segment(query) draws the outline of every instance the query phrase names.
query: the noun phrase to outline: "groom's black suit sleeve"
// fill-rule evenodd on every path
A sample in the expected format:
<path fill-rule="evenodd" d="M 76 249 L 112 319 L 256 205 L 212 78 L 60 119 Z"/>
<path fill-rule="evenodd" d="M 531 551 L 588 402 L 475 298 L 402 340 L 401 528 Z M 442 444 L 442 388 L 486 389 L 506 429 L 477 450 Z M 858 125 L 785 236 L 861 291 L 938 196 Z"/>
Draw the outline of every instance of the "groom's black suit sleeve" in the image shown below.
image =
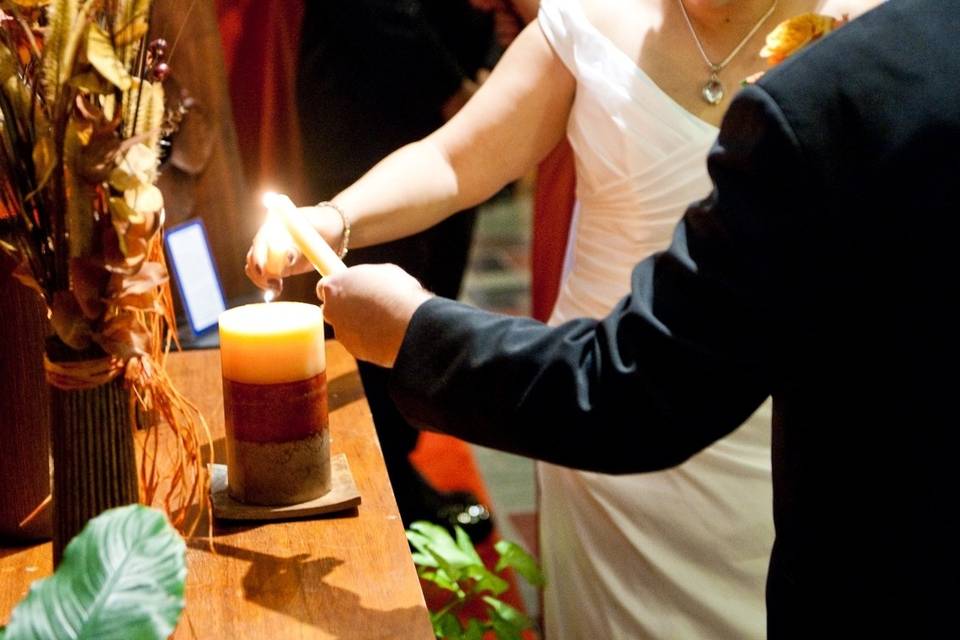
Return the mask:
<path fill-rule="evenodd" d="M 772 285 L 780 276 L 781 239 L 797 218 L 802 199 L 789 196 L 806 187 L 802 156 L 777 105 L 758 87 L 741 94 L 731 107 L 708 164 L 716 188 L 708 199 L 691 207 L 677 229 L 670 249 L 639 264 L 632 274 L 631 292 L 601 321 L 578 319 L 553 329 L 536 322 L 486 313 L 442 298 L 430 299 L 414 315 L 392 375 L 392 393 L 401 411 L 416 423 L 484 445 L 570 466 L 609 472 L 634 472 L 674 466 L 739 426 L 771 392 L 771 316 L 778 313 Z"/>

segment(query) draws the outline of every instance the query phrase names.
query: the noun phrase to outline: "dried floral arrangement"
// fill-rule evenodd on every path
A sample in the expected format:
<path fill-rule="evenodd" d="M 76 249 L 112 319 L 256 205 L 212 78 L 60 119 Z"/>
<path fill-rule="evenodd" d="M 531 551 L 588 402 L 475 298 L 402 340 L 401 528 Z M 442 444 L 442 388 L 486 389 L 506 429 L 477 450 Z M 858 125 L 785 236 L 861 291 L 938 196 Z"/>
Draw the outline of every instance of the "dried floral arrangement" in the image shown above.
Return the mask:
<path fill-rule="evenodd" d="M 176 469 L 161 494 L 156 462 L 158 442 L 155 428 L 144 444 L 140 464 L 140 499 L 148 505 L 161 500 L 174 524 L 184 532 L 192 532 L 198 516 L 187 519 L 188 506 L 205 502 L 207 480 L 201 466 L 201 450 L 210 440 L 202 415 L 174 387 L 164 371 L 164 360 L 176 335 L 168 274 L 162 250 L 163 197 L 156 185 L 161 140 L 172 131 L 183 112 L 165 107 L 162 82 L 169 72 L 165 41 L 150 39 L 151 0 L 0 0 L 0 249 L 17 263 L 13 276 L 39 294 L 46 305 L 53 334 L 44 359 L 48 383 L 60 389 L 86 389 L 121 377 L 130 391 L 130 418 L 139 413 L 156 415 L 177 434 Z M 50 357 L 59 350 L 68 357 Z"/>

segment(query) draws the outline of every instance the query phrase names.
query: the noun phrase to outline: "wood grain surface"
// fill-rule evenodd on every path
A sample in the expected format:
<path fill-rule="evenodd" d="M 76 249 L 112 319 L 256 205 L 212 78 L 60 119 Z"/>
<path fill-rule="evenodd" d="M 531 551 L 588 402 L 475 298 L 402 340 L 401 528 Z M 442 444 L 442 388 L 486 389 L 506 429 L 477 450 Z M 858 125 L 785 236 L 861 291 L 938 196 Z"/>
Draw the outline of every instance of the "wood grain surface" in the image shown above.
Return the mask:
<path fill-rule="evenodd" d="M 188 540 L 187 605 L 173 639 L 316 639 L 434 638 L 427 611 L 354 361 L 337 342 L 327 341 L 327 356 L 332 454 L 345 453 L 363 501 L 359 507 L 341 513 L 283 522 L 216 523 L 212 538 L 199 537 Z M 224 460 L 222 397 L 218 352 L 210 350 L 171 354 L 168 369 L 182 391 L 201 408 L 213 429 L 217 462 Z M 6 622 L 13 607 L 25 595 L 31 581 L 51 572 L 49 543 L 17 548 L 0 548 L 0 624 Z"/>

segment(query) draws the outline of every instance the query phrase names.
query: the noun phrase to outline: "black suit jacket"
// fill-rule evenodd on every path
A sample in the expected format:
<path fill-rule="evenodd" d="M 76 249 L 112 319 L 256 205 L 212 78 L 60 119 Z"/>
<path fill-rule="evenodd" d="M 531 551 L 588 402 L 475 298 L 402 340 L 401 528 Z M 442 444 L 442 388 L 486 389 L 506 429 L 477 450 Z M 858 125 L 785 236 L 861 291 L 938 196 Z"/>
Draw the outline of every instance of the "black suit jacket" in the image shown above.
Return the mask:
<path fill-rule="evenodd" d="M 741 424 L 769 393 L 774 398 L 773 449 L 776 540 L 768 580 L 768 628 L 770 637 L 939 637 L 953 628 L 958 588 L 958 418 L 955 410 L 957 335 L 957 253 L 960 192 L 960 17 L 954 0 L 891 0 L 780 65 L 734 100 L 708 161 L 715 188 L 710 198 L 689 208 L 668 251 L 636 266 L 631 292 L 603 321 L 575 320 L 553 330 L 528 320 L 496 316 L 441 299 L 430 300 L 415 313 L 392 378 L 395 401 L 410 419 L 481 444 L 580 468 L 617 473 L 659 469 L 677 464 Z"/>

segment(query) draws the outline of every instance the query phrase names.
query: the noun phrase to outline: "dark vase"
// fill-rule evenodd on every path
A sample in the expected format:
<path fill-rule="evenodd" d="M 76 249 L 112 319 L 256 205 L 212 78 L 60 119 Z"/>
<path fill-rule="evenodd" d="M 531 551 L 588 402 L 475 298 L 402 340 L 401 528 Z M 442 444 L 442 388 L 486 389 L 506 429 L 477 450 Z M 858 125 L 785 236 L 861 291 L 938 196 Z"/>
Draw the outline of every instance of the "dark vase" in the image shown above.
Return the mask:
<path fill-rule="evenodd" d="M 85 526 L 86 522 L 106 509 L 137 502 L 139 497 L 138 477 L 129 404 L 129 394 L 120 375 L 111 382 L 90 389 L 74 390 L 50 389 L 51 423 L 51 437 L 53 460 L 53 548 L 55 565 L 59 563 L 66 545 Z M 55 362 L 61 361 L 67 351 L 53 339 L 47 346 L 48 357 Z M 69 352 L 69 359 L 76 360 L 97 355 Z"/>
<path fill-rule="evenodd" d="M 50 398 L 43 370 L 44 338 L 49 331 L 43 305 L 37 293 L 25 287 L 8 274 L 14 266 L 0 253 L 0 385 L 0 439 L 0 538 L 20 542 L 49 538 L 52 532 L 51 508 L 40 509 L 50 494 Z"/>

